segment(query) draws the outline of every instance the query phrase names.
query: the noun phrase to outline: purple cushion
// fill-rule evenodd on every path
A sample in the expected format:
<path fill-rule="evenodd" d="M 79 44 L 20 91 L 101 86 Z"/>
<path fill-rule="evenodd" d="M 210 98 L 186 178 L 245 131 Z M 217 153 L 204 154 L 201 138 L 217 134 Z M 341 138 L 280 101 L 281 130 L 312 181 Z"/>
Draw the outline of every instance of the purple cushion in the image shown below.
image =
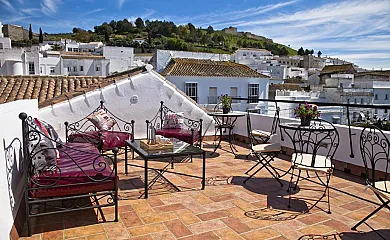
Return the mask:
<path fill-rule="evenodd" d="M 156 133 L 157 135 L 161 135 L 167 138 L 175 138 L 180 140 L 191 144 L 199 140 L 199 133 L 198 131 L 194 131 L 192 137 L 192 131 L 187 129 L 157 129 Z"/>
<path fill-rule="evenodd" d="M 125 145 L 125 141 L 131 139 L 133 139 L 133 135 L 127 132 L 112 131 L 88 131 L 90 132 L 80 133 L 76 133 L 69 135 L 69 141 L 72 142 L 88 142 L 93 143 L 98 146 L 99 140 L 99 135 L 98 137 L 99 132 L 103 135 L 102 136 L 103 145 L 102 147 L 104 151 L 105 150 L 111 149 L 115 147 L 124 147 Z"/>
<path fill-rule="evenodd" d="M 115 173 L 100 154 L 98 150 L 92 143 L 68 143 L 59 149 L 60 153 L 60 159 L 57 164 L 58 168 L 62 171 L 57 170 L 51 175 L 36 174 L 32 177 L 33 181 L 30 184 L 30 188 L 42 188 L 30 190 L 29 195 L 34 198 L 38 198 L 75 195 L 80 194 L 87 194 L 93 192 L 113 190 L 114 186 Z M 44 188 L 41 186 L 49 186 L 51 187 Z"/>

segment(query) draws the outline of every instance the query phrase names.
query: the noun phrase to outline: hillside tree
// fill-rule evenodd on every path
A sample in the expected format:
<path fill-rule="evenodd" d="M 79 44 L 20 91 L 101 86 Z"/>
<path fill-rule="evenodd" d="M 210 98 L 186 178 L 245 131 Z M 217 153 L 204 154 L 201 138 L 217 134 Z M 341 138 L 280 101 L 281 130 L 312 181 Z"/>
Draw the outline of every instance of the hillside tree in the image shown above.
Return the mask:
<path fill-rule="evenodd" d="M 145 27 L 144 20 L 143 22 L 142 18 L 138 17 L 135 21 L 135 25 L 138 29 L 143 30 Z"/>
<path fill-rule="evenodd" d="M 43 35 L 41 27 L 39 30 L 39 43 L 43 43 Z"/>
<path fill-rule="evenodd" d="M 33 37 L 32 26 L 30 22 L 29 29 L 29 40 L 32 40 Z"/>
<path fill-rule="evenodd" d="M 298 54 L 298 55 L 302 56 L 306 53 L 305 52 L 303 48 L 302 46 L 300 49 L 299 47 Z"/>

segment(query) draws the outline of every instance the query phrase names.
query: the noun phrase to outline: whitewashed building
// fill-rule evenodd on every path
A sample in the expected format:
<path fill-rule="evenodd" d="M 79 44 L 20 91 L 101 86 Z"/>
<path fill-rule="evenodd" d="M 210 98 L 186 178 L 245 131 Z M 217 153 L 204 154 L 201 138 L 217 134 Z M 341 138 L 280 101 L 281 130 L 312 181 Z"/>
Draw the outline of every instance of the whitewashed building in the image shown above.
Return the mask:
<path fill-rule="evenodd" d="M 218 97 L 223 94 L 227 94 L 233 97 L 251 98 L 255 99 L 262 98 L 268 99 L 269 77 L 261 74 L 244 65 L 239 64 L 228 61 L 216 61 L 201 59 L 194 59 L 172 58 L 168 65 L 161 74 L 199 104 L 212 109 L 218 101 Z M 234 101 L 232 105 L 233 110 L 245 111 L 249 109 L 255 109 L 261 112 L 266 112 L 266 103 L 253 100 L 251 101 Z"/>
<path fill-rule="evenodd" d="M 180 58 L 197 59 L 203 59 L 217 61 L 229 61 L 230 59 L 230 55 L 228 54 L 216 54 L 212 53 L 194 52 L 183 51 L 163 50 L 157 50 L 156 52 L 150 61 L 155 70 L 160 73 L 163 71 L 170 62 L 172 58 L 176 58 L 176 59 Z"/>

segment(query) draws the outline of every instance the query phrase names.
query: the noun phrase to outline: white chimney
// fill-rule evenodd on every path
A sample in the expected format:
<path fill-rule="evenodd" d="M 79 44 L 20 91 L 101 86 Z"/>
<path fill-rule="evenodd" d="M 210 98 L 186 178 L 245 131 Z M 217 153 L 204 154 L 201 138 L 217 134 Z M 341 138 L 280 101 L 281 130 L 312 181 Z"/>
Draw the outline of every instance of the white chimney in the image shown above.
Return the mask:
<path fill-rule="evenodd" d="M 3 31 L 2 33 L 2 28 L 3 26 L 1 20 L 0 23 L 0 38 L 3 38 L 4 36 Z"/>

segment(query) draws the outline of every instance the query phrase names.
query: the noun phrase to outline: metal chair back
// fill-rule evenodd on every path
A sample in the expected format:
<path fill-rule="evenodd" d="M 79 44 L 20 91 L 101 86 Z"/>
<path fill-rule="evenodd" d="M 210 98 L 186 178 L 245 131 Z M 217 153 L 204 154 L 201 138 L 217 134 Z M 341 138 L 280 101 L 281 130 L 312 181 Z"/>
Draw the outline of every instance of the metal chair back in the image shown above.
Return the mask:
<path fill-rule="evenodd" d="M 296 130 L 295 130 L 291 139 L 293 143 L 294 148 L 294 152 L 296 157 L 300 154 L 310 154 L 312 158 L 310 165 L 300 164 L 308 167 L 321 168 L 326 168 L 333 167 L 332 161 L 339 144 L 340 139 L 339 134 L 337 130 L 333 124 L 325 120 L 321 119 L 312 119 L 310 126 L 306 127 L 301 126 Z M 325 164 L 324 166 L 315 161 L 318 156 L 321 156 L 329 159 L 331 164 L 329 166 L 327 161 L 321 161 Z"/>
<path fill-rule="evenodd" d="M 377 190 L 385 193 L 390 194 L 390 184 L 386 183 L 389 181 L 390 161 L 390 144 L 389 140 L 382 130 L 376 126 L 372 125 L 364 128 L 363 129 L 360 135 L 360 149 L 365 168 L 366 174 L 366 182 Z M 375 187 L 375 181 L 379 181 L 376 171 L 380 168 L 385 170 L 384 179 L 381 178 L 380 180 L 384 180 L 384 189 Z"/>

